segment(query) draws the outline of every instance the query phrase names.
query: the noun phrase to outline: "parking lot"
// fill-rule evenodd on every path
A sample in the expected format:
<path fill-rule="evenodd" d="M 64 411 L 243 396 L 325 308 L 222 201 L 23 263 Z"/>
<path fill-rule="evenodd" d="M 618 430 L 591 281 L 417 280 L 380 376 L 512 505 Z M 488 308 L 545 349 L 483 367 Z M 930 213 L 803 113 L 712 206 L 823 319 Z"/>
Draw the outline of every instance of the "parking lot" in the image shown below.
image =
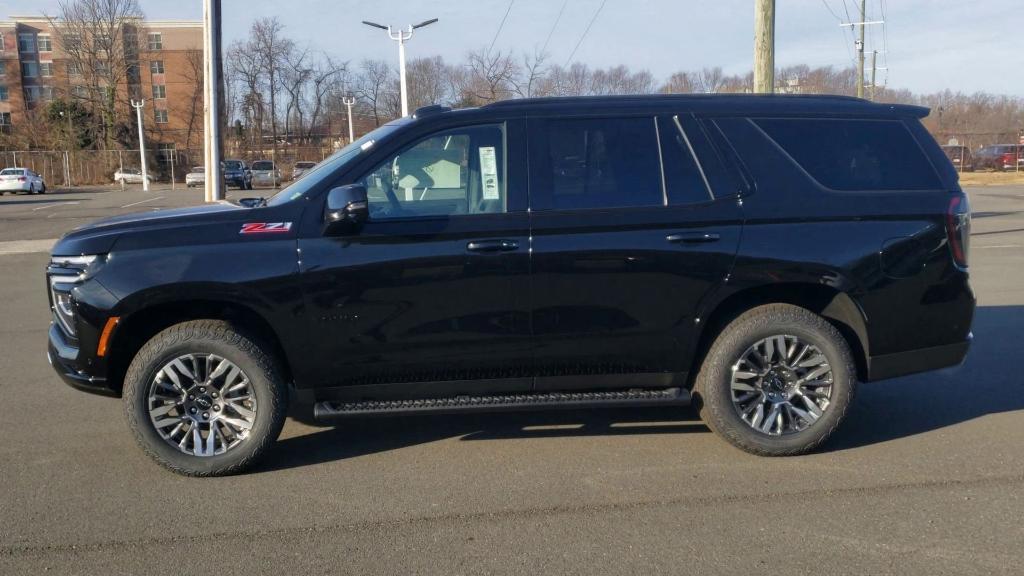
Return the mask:
<path fill-rule="evenodd" d="M 170 474 L 144 457 L 127 430 L 120 401 L 79 393 L 62 384 L 46 363 L 47 299 L 42 275 L 53 238 L 98 217 L 202 202 L 202 191 L 157 186 L 152 190 L 105 188 L 0 197 L 0 523 L 0 574 L 99 573 L 247 574 L 288 570 L 298 574 L 412 574 L 687 574 L 1020 574 L 1024 561 L 1024 385 L 1019 361 L 1024 312 L 1024 184 L 970 188 L 973 216 L 971 280 L 978 296 L 974 348 L 961 368 L 862 386 L 846 423 L 822 452 L 800 458 L 767 459 L 746 455 L 711 434 L 692 411 L 668 409 L 390 418 L 319 428 L 291 422 L 261 468 L 243 476 L 196 480 Z M 232 191 L 231 197 L 268 194 Z"/>

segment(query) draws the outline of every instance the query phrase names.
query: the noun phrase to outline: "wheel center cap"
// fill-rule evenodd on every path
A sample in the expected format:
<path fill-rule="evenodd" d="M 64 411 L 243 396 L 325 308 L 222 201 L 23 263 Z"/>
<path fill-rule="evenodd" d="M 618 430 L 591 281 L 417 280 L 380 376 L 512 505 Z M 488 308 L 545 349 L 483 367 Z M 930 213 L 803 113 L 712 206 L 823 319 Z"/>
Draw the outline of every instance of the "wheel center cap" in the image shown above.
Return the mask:
<path fill-rule="evenodd" d="M 205 396 L 201 396 L 196 398 L 195 402 L 196 406 L 203 410 L 207 410 L 211 408 L 213 404 L 211 399 Z"/>

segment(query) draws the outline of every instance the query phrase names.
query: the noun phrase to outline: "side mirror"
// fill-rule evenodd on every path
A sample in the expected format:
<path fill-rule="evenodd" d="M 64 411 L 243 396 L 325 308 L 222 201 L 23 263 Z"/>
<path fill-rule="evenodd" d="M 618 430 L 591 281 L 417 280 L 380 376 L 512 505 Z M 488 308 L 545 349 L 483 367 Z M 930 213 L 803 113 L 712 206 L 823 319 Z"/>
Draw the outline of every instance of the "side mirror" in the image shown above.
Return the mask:
<path fill-rule="evenodd" d="M 344 233 L 358 229 L 368 218 L 369 212 L 366 188 L 361 185 L 353 184 L 331 189 L 328 193 L 326 210 L 324 215 L 325 233 L 330 234 Z"/>

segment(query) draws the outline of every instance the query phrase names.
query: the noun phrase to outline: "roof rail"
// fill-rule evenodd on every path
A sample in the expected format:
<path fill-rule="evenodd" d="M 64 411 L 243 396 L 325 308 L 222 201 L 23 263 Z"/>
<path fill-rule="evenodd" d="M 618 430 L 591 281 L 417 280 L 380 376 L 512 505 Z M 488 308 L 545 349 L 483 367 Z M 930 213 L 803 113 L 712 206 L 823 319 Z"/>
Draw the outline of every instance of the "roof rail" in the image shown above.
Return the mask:
<path fill-rule="evenodd" d="M 482 106 L 483 108 L 508 107 L 580 102 L 639 102 L 663 100 L 678 100 L 735 99 L 813 99 L 867 102 L 866 100 L 852 96 L 825 94 L 756 94 L 734 93 L 689 93 L 687 94 L 644 94 L 622 95 L 568 96 L 521 98 L 497 101 Z"/>
<path fill-rule="evenodd" d="M 415 118 L 420 118 L 433 115 L 451 111 L 450 107 L 435 104 L 422 107 L 415 110 L 412 116 Z"/>

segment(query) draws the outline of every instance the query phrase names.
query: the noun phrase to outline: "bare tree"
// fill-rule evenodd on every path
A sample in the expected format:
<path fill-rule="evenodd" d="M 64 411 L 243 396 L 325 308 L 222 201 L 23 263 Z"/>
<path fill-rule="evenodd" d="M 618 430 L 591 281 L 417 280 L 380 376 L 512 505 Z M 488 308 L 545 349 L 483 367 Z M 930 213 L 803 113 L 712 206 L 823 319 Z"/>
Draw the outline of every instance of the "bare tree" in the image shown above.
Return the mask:
<path fill-rule="evenodd" d="M 137 0 L 58 0 L 58 15 L 46 17 L 71 69 L 81 76 L 85 90 L 75 90 L 76 97 L 87 101 L 100 121 L 99 132 L 102 144 L 109 148 L 113 142 L 118 109 L 118 88 L 127 78 L 130 89 L 138 89 L 140 80 L 138 24 L 145 18 Z"/>
<path fill-rule="evenodd" d="M 227 66 L 231 80 L 228 84 L 238 84 L 242 92 L 239 102 L 241 111 L 249 130 L 250 143 L 259 142 L 263 131 L 264 108 L 262 92 L 264 84 L 263 69 L 254 42 L 251 38 L 247 42 L 236 41 L 230 46 L 227 55 Z"/>
<path fill-rule="evenodd" d="M 269 95 L 269 109 L 271 125 L 272 144 L 275 158 L 277 150 L 277 117 L 276 96 L 279 85 L 281 68 L 285 65 L 287 54 L 293 49 L 294 43 L 283 35 L 284 25 L 275 17 L 258 19 L 253 24 L 250 32 L 260 64 L 266 75 Z"/>
<path fill-rule="evenodd" d="M 281 71 L 281 83 L 288 95 L 288 100 L 285 111 L 285 139 L 289 138 L 292 131 L 292 118 L 294 114 L 297 125 L 297 130 L 301 135 L 303 128 L 303 90 L 308 79 L 313 70 L 307 66 L 310 54 L 308 48 L 299 49 L 292 47 L 282 55 L 284 66 Z"/>
<path fill-rule="evenodd" d="M 511 98 L 514 94 L 515 81 L 519 73 L 519 67 L 512 54 L 499 51 L 490 51 L 482 49 L 470 52 L 467 56 L 467 75 L 461 89 L 462 93 L 469 97 L 463 99 L 474 101 L 480 104 Z"/>
<path fill-rule="evenodd" d="M 388 119 L 398 116 L 390 114 L 390 99 L 396 98 L 395 94 L 397 81 L 394 71 L 386 61 L 380 60 L 372 60 L 366 59 L 360 65 L 360 71 L 356 81 L 356 93 L 371 109 L 374 120 L 375 126 L 381 125 L 383 119 Z"/>
<path fill-rule="evenodd" d="M 407 81 L 409 96 L 410 109 L 414 109 L 427 105 L 447 103 L 450 99 L 450 84 L 447 80 L 450 72 L 449 67 L 439 55 L 433 57 L 413 59 L 407 65 Z"/>
<path fill-rule="evenodd" d="M 549 71 L 545 63 L 549 56 L 546 52 L 536 51 L 531 55 L 524 55 L 520 74 L 511 80 L 517 95 L 526 98 L 538 96 L 549 95 L 550 86 L 546 81 Z"/>
<path fill-rule="evenodd" d="M 323 54 L 311 72 L 310 79 L 311 104 L 312 108 L 307 139 L 311 139 L 314 131 L 327 104 L 329 94 L 339 91 L 347 71 L 347 63 L 336 63 L 328 54 Z"/>
<path fill-rule="evenodd" d="M 203 114 L 203 91 L 204 81 L 203 68 L 204 62 L 202 50 L 193 48 L 186 51 L 185 56 L 185 68 L 182 74 L 186 82 L 193 87 L 184 104 L 183 116 L 187 119 L 185 144 L 187 148 L 192 148 L 193 136 L 197 135 L 201 130 Z"/>

